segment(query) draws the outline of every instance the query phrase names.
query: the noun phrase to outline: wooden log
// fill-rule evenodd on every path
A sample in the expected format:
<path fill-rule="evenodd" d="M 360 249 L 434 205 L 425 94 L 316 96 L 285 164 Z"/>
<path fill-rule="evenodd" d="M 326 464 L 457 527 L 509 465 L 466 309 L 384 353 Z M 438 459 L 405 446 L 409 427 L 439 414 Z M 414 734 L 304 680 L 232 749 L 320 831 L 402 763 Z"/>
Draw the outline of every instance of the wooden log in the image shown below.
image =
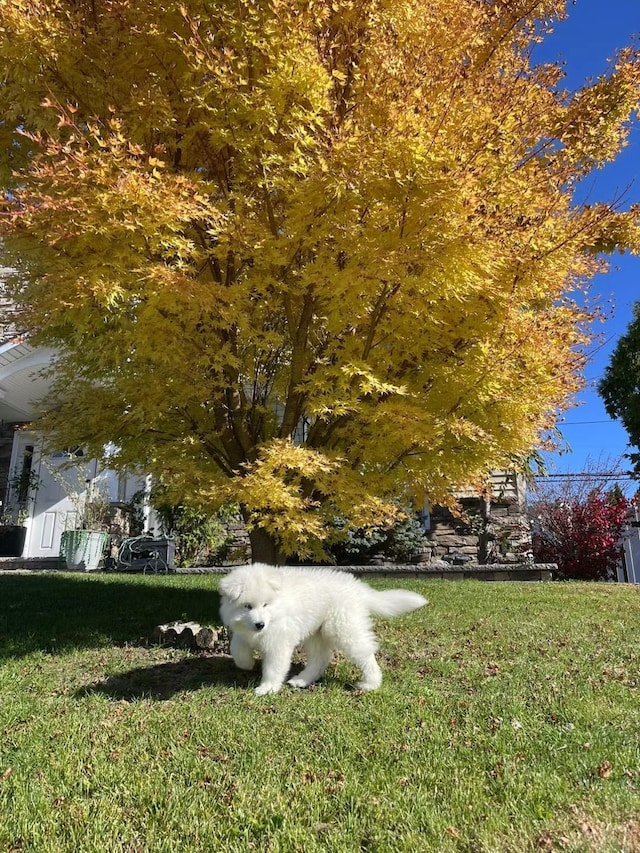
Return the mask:
<path fill-rule="evenodd" d="M 213 647 L 218 639 L 218 635 L 215 629 L 201 625 L 193 621 L 176 621 L 156 626 L 153 632 L 153 640 L 160 643 L 185 648 L 193 648 L 208 649 Z"/>
<path fill-rule="evenodd" d="M 208 649 L 213 648 L 218 639 L 218 632 L 212 628 L 204 626 L 206 627 L 201 627 L 194 637 L 195 645 L 197 648 L 204 649 Z"/>
<path fill-rule="evenodd" d="M 178 633 L 177 640 L 177 645 L 182 648 L 192 648 L 194 645 L 194 631 L 190 624 L 184 624 Z"/>
<path fill-rule="evenodd" d="M 167 633 L 170 632 L 169 639 L 173 638 L 175 640 L 177 633 L 175 626 L 180 623 L 171 622 L 169 623 L 157 625 L 152 632 L 152 640 L 160 644 L 168 642 Z"/>
<path fill-rule="evenodd" d="M 167 627 L 163 635 L 163 642 L 169 645 L 177 645 L 178 635 L 178 631 L 176 627 Z"/>
<path fill-rule="evenodd" d="M 200 628 L 200 624 L 192 621 L 182 622 L 174 624 L 177 635 L 175 643 L 178 646 L 184 648 L 193 648 L 195 635 Z"/>

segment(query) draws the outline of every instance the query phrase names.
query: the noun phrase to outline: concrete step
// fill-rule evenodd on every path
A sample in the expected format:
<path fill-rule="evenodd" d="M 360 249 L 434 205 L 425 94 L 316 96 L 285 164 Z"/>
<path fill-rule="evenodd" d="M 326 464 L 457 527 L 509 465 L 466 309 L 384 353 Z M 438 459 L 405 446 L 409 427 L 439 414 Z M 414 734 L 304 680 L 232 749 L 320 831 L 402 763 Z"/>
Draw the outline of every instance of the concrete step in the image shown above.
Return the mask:
<path fill-rule="evenodd" d="M 15 570 L 28 571 L 50 571 L 66 569 L 66 564 L 63 558 L 59 557 L 44 557 L 36 558 L 14 557 L 0 557 L 0 571 L 11 571 Z"/>

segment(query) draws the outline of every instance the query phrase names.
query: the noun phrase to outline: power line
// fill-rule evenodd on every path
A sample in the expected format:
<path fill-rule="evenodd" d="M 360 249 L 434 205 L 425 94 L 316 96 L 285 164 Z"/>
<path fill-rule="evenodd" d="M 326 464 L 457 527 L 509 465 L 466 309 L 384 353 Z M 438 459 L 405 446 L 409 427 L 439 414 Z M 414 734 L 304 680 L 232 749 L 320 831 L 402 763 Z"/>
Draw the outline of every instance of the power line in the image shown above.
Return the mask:
<path fill-rule="evenodd" d="M 587 471 L 565 472 L 556 472 L 539 475 L 537 475 L 544 479 L 552 478 L 575 477 L 601 478 L 624 477 L 634 477 L 634 471 L 625 471 L 615 470 L 613 471 Z"/>
<path fill-rule="evenodd" d="M 575 474 L 568 473 L 564 474 L 556 474 L 542 475 L 535 477 L 535 481 L 540 484 L 547 482 L 558 482 L 567 481 L 587 483 L 597 481 L 614 481 L 618 483 L 629 483 L 638 482 L 638 476 L 630 474 L 598 474 L 581 473 Z"/>
<path fill-rule="evenodd" d="M 618 422 L 608 419 L 602 420 L 583 421 L 575 422 L 569 422 L 567 421 L 558 423 L 557 426 L 561 428 L 568 425 L 571 426 L 575 425 L 610 424 L 615 424 L 619 426 Z"/>

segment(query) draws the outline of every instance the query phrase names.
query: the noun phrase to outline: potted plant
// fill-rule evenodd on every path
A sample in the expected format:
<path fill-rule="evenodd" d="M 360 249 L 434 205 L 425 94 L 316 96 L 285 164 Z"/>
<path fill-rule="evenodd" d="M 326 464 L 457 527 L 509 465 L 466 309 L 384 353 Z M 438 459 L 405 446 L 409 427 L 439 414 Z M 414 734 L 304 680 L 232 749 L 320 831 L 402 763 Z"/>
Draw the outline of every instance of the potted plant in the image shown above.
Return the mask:
<path fill-rule="evenodd" d="M 22 556 L 27 530 L 25 523 L 28 517 L 28 504 L 40 484 L 40 480 L 35 471 L 31 470 L 31 453 L 25 459 L 19 470 L 14 471 L 8 479 L 7 488 L 7 504 L 0 513 L 0 557 L 18 557 Z"/>
<path fill-rule="evenodd" d="M 68 569 L 72 571 L 94 571 L 98 569 L 109 540 L 109 520 L 110 502 L 108 496 L 98 490 L 91 481 L 85 491 L 70 496 L 76 508 L 76 527 L 62 532 L 61 543 L 61 555 L 65 560 Z"/>
<path fill-rule="evenodd" d="M 61 538 L 61 555 L 65 560 L 67 569 L 71 571 L 94 571 L 99 568 L 108 542 L 108 532 L 77 528 L 70 530 L 63 531 Z"/>
<path fill-rule="evenodd" d="M 20 557 L 22 554 L 26 538 L 27 529 L 24 523 L 26 520 L 26 511 L 10 509 L 0 512 L 0 557 Z"/>

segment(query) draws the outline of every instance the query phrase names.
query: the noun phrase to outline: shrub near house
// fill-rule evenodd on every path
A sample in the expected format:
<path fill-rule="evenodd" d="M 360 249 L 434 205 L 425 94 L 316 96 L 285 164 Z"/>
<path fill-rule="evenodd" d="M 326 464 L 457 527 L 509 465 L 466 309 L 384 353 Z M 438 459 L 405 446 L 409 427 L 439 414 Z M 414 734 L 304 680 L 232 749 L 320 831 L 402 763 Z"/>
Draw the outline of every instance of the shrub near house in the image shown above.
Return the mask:
<path fill-rule="evenodd" d="M 558 566 L 558 577 L 562 579 L 607 580 L 615 578 L 617 566 L 622 556 L 622 540 L 632 502 L 622 494 L 618 488 L 605 492 L 596 488 L 583 497 L 578 495 L 558 497 L 547 502 L 541 501 L 535 506 L 535 527 L 533 535 L 534 556 L 537 562 L 555 562 Z"/>

